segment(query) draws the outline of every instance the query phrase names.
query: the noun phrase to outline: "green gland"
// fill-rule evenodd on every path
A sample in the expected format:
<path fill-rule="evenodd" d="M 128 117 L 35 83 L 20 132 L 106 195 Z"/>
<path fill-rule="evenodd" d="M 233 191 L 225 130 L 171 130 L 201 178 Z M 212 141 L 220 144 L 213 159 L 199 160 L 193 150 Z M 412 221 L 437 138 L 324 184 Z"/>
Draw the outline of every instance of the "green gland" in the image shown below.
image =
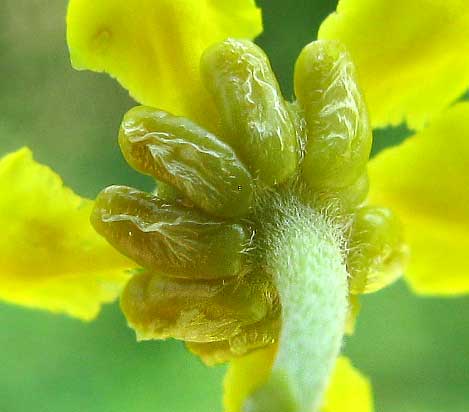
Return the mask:
<path fill-rule="evenodd" d="M 403 268 L 409 257 L 409 251 L 407 246 L 404 242 L 400 221 L 392 211 L 386 208 L 367 206 L 357 210 L 354 220 L 349 240 L 349 252 L 347 258 L 347 265 L 351 274 L 350 287 L 351 292 L 355 294 L 374 292 L 388 285 L 394 281 L 402 274 Z"/>
<path fill-rule="evenodd" d="M 217 105 L 223 121 L 224 138 L 242 157 L 250 171 L 263 182 L 268 185 L 278 184 L 295 173 L 300 155 L 299 146 L 294 125 L 267 57 L 261 49 L 249 41 L 229 40 L 213 46 L 204 53 L 201 60 L 201 68 L 202 76 Z"/>
<path fill-rule="evenodd" d="M 113 246 L 142 266 L 153 272 L 164 273 L 180 278 L 221 279 L 242 274 L 244 268 L 243 262 L 246 258 L 244 251 L 249 245 L 250 237 L 249 230 L 239 223 L 225 222 L 211 218 L 195 210 L 171 204 L 157 197 L 131 188 L 120 186 L 111 186 L 100 193 L 96 200 L 92 221 L 96 230 L 108 239 Z M 195 265 L 194 258 L 198 258 Z"/>
<path fill-rule="evenodd" d="M 151 195 L 134 189 L 118 186 L 107 188 L 97 197 L 91 224 L 118 250 L 132 259 L 145 270 L 131 279 L 121 299 L 121 305 L 130 325 L 142 339 L 161 339 L 172 337 L 185 340 L 190 349 L 208 363 L 217 363 L 279 341 L 278 376 L 287 377 L 287 386 L 293 382 L 293 401 L 302 405 L 313 400 L 295 392 L 305 387 L 301 373 L 301 352 L 296 355 L 297 373 L 288 369 L 288 356 L 309 343 L 302 341 L 300 330 L 318 331 L 332 322 L 311 318 L 312 328 L 301 329 L 302 315 L 295 316 L 297 296 L 302 295 L 302 314 L 312 313 L 308 305 L 319 312 L 334 299 L 334 285 L 323 281 L 318 293 L 304 294 L 302 288 L 320 274 L 294 262 L 303 258 L 318 263 L 333 249 L 341 289 L 339 310 L 330 312 L 339 320 L 329 335 L 335 349 L 328 357 L 327 371 L 340 345 L 340 338 L 345 327 L 344 300 L 349 293 L 358 294 L 383 287 L 402 273 L 406 253 L 399 222 L 388 209 L 366 206 L 368 183 L 366 167 L 371 145 L 371 134 L 364 102 L 356 82 L 353 64 L 343 47 L 335 42 L 313 42 L 300 53 L 295 70 L 295 102 L 285 102 L 266 55 L 251 42 L 231 39 L 209 48 L 201 59 L 201 76 L 218 109 L 222 123 L 212 126 L 220 135 L 214 135 L 191 121 L 154 108 L 136 107 L 125 115 L 119 134 L 120 147 L 128 163 L 140 172 L 154 177 L 160 184 L 155 193 Z M 316 234 L 316 222 L 330 226 L 336 243 L 326 252 L 301 235 Z M 316 382 L 316 392 L 322 392 L 324 382 Z M 293 223 L 299 221 L 309 223 L 300 229 Z M 300 272 L 289 277 L 288 267 Z M 314 336 L 307 334 L 310 344 L 314 344 Z M 347 285 L 345 270 L 344 262 L 350 277 Z"/>
<path fill-rule="evenodd" d="M 122 123 L 119 135 L 119 144 L 128 163 L 137 170 L 175 187 L 190 201 L 199 208 L 213 215 L 223 217 L 232 217 L 244 214 L 248 211 L 252 196 L 253 182 L 250 174 L 231 148 L 215 136 L 189 120 L 171 115 L 165 112 L 147 107 L 135 107 L 126 114 Z"/>
<path fill-rule="evenodd" d="M 357 85 L 354 66 L 343 44 L 331 41 L 318 41 L 310 44 L 302 50 L 295 65 L 295 92 L 300 106 L 304 113 L 307 137 L 301 176 L 315 189 L 346 189 L 364 177 L 371 148 L 372 136 L 364 100 Z"/>
<path fill-rule="evenodd" d="M 205 280 L 193 281 L 149 273 L 134 275 L 127 286 L 122 297 L 122 307 L 130 325 L 136 330 L 140 339 L 162 339 L 171 337 L 192 342 L 219 342 L 242 333 L 245 328 L 262 320 L 272 311 L 276 296 L 275 290 L 270 280 L 252 276 L 240 279 L 235 278 L 222 282 L 213 282 Z M 265 293 L 269 289 L 273 293 Z"/>

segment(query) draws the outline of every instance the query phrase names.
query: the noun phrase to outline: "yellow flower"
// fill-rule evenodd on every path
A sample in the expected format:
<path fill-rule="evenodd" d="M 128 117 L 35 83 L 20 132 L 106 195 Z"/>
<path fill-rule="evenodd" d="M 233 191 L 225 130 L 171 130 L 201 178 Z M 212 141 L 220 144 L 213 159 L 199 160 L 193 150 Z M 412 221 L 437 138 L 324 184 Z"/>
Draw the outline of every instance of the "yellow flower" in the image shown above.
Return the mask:
<path fill-rule="evenodd" d="M 379 127 L 404 121 L 418 132 L 402 145 L 386 150 L 372 160 L 369 167 L 370 185 L 368 204 L 392 207 L 404 224 L 406 240 L 411 249 L 411 259 L 405 276 L 417 293 L 456 294 L 469 292 L 469 275 L 464 256 L 469 246 L 468 192 L 466 183 L 469 155 L 469 103 L 455 103 L 469 83 L 469 6 L 462 0 L 431 2 L 420 0 L 392 2 L 371 0 L 341 0 L 336 12 L 325 20 L 319 32 L 319 39 L 339 40 L 346 45 L 357 67 L 358 79 L 369 107 L 372 126 Z M 210 47 L 228 38 L 253 38 L 261 32 L 260 12 L 251 0 L 202 1 L 190 0 L 166 0 L 112 1 L 70 0 L 68 40 L 73 64 L 76 68 L 104 71 L 115 77 L 140 103 L 190 118 L 212 135 L 225 132 L 230 118 L 218 110 L 205 89 L 199 71 L 200 56 Z M 29 151 L 25 148 L 0 160 L 0 219 L 8 232 L 1 239 L 0 298 L 14 303 L 66 313 L 84 319 L 91 319 L 97 314 L 100 303 L 112 300 L 119 294 L 136 264 L 119 254 L 94 232 L 88 222 L 93 203 L 70 192 L 51 170 L 34 162 Z M 400 237 L 396 218 L 384 209 L 365 207 L 358 209 L 365 173 L 354 174 L 345 187 L 335 187 L 329 175 L 306 157 L 304 161 L 321 180 L 307 183 L 316 188 L 324 188 L 357 211 L 350 239 L 353 246 L 348 261 L 352 293 L 371 292 L 394 280 L 400 273 L 402 260 L 407 252 Z M 246 397 L 267 381 L 277 347 L 271 345 L 233 361 L 226 380 L 225 402 L 226 412 L 239 411 Z M 346 359 L 339 358 L 322 407 L 322 412 L 372 411 L 372 404 L 368 381 L 357 373 Z M 278 158 L 274 165 L 259 152 L 247 150 L 236 140 L 229 142 L 247 166 L 244 189 L 249 186 L 253 165 L 264 165 L 255 178 L 269 186 L 285 181 L 296 167 L 298 159 L 289 157 L 294 148 Z M 244 211 L 233 206 L 248 200 L 247 189 L 242 191 L 243 198 L 223 199 L 223 207 L 212 208 L 213 199 L 207 202 L 199 187 L 188 189 L 175 173 L 168 182 L 190 197 L 191 202 L 215 217 L 230 210 L 230 219 Z M 216 233 L 225 242 L 228 237 L 234 248 L 245 233 L 234 224 Z M 138 293 L 139 281 L 156 288 L 162 284 L 143 274 L 134 276 L 125 293 Z M 190 349 L 202 355 L 225 357 L 226 348 L 195 346 Z M 211 65 L 205 72 L 213 86 L 218 79 L 209 77 L 223 51 L 204 58 Z M 306 101 L 312 97 L 300 95 L 308 89 L 301 74 L 295 81 L 297 98 Z M 214 278 L 222 270 L 239 270 L 227 259 L 221 268 L 214 264 L 209 267 Z M 142 255 L 141 248 L 130 257 L 138 263 L 148 267 L 148 255 Z M 122 239 L 117 231 L 107 236 L 120 251 Z M 234 161 L 229 165 L 243 176 L 245 166 Z M 95 210 L 104 210 L 107 197 L 101 197 Z M 168 199 L 180 195 L 162 185 Z M 161 123 L 163 114 L 145 108 Z M 132 150 L 124 149 L 128 162 L 132 163 Z M 133 164 L 139 170 L 148 173 L 147 165 Z M 123 305 L 128 317 L 135 308 Z M 306 57 L 298 62 L 297 69 L 301 72 Z M 247 110 L 237 116 L 243 119 L 252 112 Z M 201 130 L 191 126 L 196 139 Z M 216 150 L 228 152 L 229 148 L 219 145 Z M 282 154 L 273 141 L 273 153 Z M 182 274 L 194 268 L 178 267 Z M 136 196 L 142 205 L 146 195 Z M 117 194 L 123 198 L 129 195 L 121 190 Z M 268 78 L 267 84 L 275 84 L 275 79 Z M 191 214 L 190 223 L 200 216 Z M 367 123 L 361 116 L 359 127 Z M 218 107 L 225 96 L 218 96 Z M 246 316 L 258 316 L 251 310 Z M 268 344 L 277 338 L 271 335 Z"/>

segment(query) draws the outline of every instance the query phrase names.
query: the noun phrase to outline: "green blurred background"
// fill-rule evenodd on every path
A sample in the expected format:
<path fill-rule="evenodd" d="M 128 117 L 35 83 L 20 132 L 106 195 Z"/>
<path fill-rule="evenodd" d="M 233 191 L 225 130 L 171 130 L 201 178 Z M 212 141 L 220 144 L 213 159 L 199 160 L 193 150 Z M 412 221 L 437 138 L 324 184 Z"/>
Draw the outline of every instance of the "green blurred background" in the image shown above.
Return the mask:
<path fill-rule="evenodd" d="M 97 320 L 88 324 L 66 317 L 0 304 L 0 412 L 147 412 L 220 412 L 221 382 L 225 367 L 207 368 L 187 352 L 181 343 L 173 341 L 136 343 L 116 304 L 106 306 Z M 149 188 L 150 182 L 132 171 L 122 160 L 116 142 L 116 132 L 123 112 L 135 104 L 115 82 L 105 76 L 87 72 L 75 72 L 70 67 L 65 40 L 66 0 L 0 0 L 0 155 L 26 144 L 33 149 L 36 159 L 53 167 L 78 194 L 92 197 L 104 186 L 117 183 Z M 402 281 L 384 291 L 365 297 L 355 336 L 346 339 L 344 351 L 373 382 L 377 412 L 469 412 L 469 298 L 439 299 L 416 297 Z M 291 0 L 263 0 L 265 31 L 258 41 L 269 53 L 287 98 L 292 95 L 291 79 L 294 60 L 302 46 L 314 38 L 320 21 L 335 8 L 335 1 Z M 406 137 L 406 127 L 376 133 L 376 149 Z"/>

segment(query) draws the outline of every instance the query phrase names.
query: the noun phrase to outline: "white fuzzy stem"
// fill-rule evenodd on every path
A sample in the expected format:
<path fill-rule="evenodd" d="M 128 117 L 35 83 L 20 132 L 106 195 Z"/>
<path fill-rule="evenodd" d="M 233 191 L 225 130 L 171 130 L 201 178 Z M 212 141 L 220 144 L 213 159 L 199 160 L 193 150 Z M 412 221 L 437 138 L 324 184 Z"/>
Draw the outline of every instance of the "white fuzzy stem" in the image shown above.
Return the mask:
<path fill-rule="evenodd" d="M 277 223 L 271 237 L 272 241 L 266 256 L 280 295 L 282 306 L 282 328 L 278 352 L 269 381 L 245 403 L 245 412 L 316 412 L 321 405 L 324 393 L 341 347 L 348 302 L 347 297 L 347 273 L 343 260 L 341 241 L 337 228 L 321 215 L 308 208 L 296 206 L 295 211 L 292 215 L 282 217 L 283 222 Z"/>

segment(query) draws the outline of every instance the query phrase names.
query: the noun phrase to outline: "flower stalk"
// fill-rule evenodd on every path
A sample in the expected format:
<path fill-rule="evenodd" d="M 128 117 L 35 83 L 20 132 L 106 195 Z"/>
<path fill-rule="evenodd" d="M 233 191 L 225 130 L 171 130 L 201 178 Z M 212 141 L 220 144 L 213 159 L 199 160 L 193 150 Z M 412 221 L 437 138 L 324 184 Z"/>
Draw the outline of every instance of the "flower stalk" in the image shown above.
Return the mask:
<path fill-rule="evenodd" d="M 341 346 L 348 304 L 347 272 L 343 258 L 341 232 L 334 222 L 311 208 L 295 202 L 282 209 L 289 212 L 277 219 L 275 227 L 266 232 L 271 233 L 266 259 L 279 292 L 282 306 L 282 325 L 278 351 L 269 380 L 246 401 L 244 409 L 247 412 L 308 412 L 317 411 L 320 406 Z"/>

